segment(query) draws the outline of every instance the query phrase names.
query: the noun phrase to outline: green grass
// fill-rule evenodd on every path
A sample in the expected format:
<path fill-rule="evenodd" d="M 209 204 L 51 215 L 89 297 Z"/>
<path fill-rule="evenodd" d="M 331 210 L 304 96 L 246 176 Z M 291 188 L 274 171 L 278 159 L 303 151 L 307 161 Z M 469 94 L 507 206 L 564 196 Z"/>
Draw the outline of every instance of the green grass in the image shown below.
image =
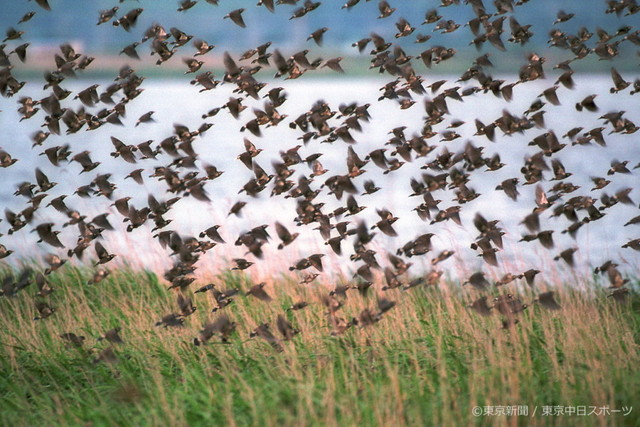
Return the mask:
<path fill-rule="evenodd" d="M 321 285 L 302 286 L 286 279 L 276 279 L 265 288 L 275 299 L 269 303 L 237 295 L 234 303 L 223 310 L 239 326 L 226 345 L 215 339 L 197 348 L 192 343 L 205 321 L 219 315 L 210 312 L 213 300 L 207 293 L 192 296 L 198 310 L 186 319 L 183 327 L 166 328 L 153 326 L 165 314 L 176 311 L 176 293 L 152 273 L 120 269 L 95 286 L 86 284 L 92 273 L 87 269 L 66 267 L 48 277 L 56 291 L 46 299 L 57 311 L 49 318 L 35 321 L 35 284 L 12 297 L 0 297 L 0 395 L 2 399 L 0 426 L 42 425 L 522 425 L 640 425 L 640 348 L 640 301 L 635 293 L 623 304 L 615 303 L 599 285 L 590 284 L 590 293 L 566 287 L 555 287 L 562 310 L 553 313 L 532 302 L 536 292 L 514 283 L 501 291 L 515 293 L 531 306 L 518 316 L 519 324 L 502 330 L 500 316 L 481 317 L 466 306 L 481 294 L 449 282 L 436 287 L 372 292 L 366 299 L 353 290 L 337 314 L 345 319 L 355 318 L 364 307 L 375 307 L 377 294 L 398 302 L 375 326 L 351 328 L 342 335 L 332 335 L 320 296 L 331 288 Z M 541 417 L 542 405 L 574 405 L 622 407 L 636 406 L 628 416 Z M 275 319 L 282 312 L 301 332 L 291 341 L 281 343 L 285 351 L 277 352 L 261 338 L 249 338 L 249 333 L 262 322 L 269 322 L 276 336 Z M 530 413 L 538 406 L 536 417 L 473 417 L 473 406 L 528 405 Z M 238 286 L 246 290 L 252 282 L 245 276 L 227 274 L 212 279 L 221 288 Z M 124 344 L 111 344 L 96 339 L 114 326 L 121 326 Z M 116 363 L 94 362 L 97 353 L 112 345 L 118 359 Z M 58 336 L 69 331 L 86 337 L 82 349 L 72 346 Z M 291 312 L 284 309 L 301 298 L 311 303 L 305 310 Z M 207 281 L 191 284 L 192 290 Z"/>

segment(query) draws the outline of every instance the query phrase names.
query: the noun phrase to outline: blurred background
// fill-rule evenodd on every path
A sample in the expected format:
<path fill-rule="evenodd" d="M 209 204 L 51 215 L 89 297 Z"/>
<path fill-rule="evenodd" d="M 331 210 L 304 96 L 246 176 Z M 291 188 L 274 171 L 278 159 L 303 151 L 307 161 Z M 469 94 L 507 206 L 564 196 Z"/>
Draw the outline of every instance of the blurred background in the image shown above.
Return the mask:
<path fill-rule="evenodd" d="M 3 4 L 0 24 L 4 29 L 14 26 L 27 10 L 36 10 L 36 15 L 26 25 L 30 45 L 31 66 L 42 66 L 38 57 L 46 52 L 56 51 L 61 43 L 70 43 L 81 51 L 88 50 L 95 56 L 119 57 L 122 47 L 140 40 L 139 33 L 157 22 L 167 29 L 174 27 L 217 46 L 210 56 L 216 57 L 226 50 L 239 53 L 269 41 L 282 50 L 293 52 L 311 47 L 320 55 L 336 55 L 364 59 L 352 44 L 374 32 L 408 50 L 420 52 L 429 46 L 442 45 L 455 48 L 459 53 L 452 60 L 442 63 L 440 68 L 444 71 L 466 68 L 479 52 L 469 43 L 473 37 L 469 27 L 462 27 L 456 31 L 445 34 L 433 30 L 433 25 L 421 25 L 427 10 L 436 9 L 445 21 L 450 19 L 463 26 L 475 16 L 470 6 L 439 7 L 439 1 L 399 1 L 391 2 L 396 11 L 389 18 L 379 19 L 378 2 L 361 0 L 354 8 L 342 9 L 346 0 L 324 0 L 317 9 L 300 18 L 290 19 L 295 10 L 303 5 L 277 5 L 273 14 L 263 6 L 256 6 L 255 1 L 237 0 L 220 0 L 217 7 L 202 0 L 186 11 L 178 12 L 179 2 L 171 0 L 155 1 L 124 1 L 119 3 L 112 0 L 50 0 L 52 11 L 43 11 L 32 2 L 17 0 Z M 503 59 L 495 64 L 499 69 L 514 71 L 524 52 L 534 51 L 552 60 L 562 55 L 560 49 L 549 49 L 548 34 L 559 10 L 578 12 L 574 19 L 554 26 L 574 35 L 582 26 L 591 29 L 602 28 L 612 33 L 620 27 L 637 23 L 637 17 L 602 13 L 605 1 L 557 0 L 552 1 L 530 1 L 518 7 L 513 15 L 523 23 L 530 24 L 534 35 L 525 46 L 510 45 L 508 51 L 500 54 Z M 116 18 L 135 8 L 143 8 L 144 12 L 139 17 L 135 28 L 128 32 L 112 25 L 113 20 L 100 26 L 96 25 L 100 11 L 118 7 Z M 617 61 L 620 69 L 632 69 L 638 65 L 638 57 L 632 49 L 625 45 Z M 394 40 L 396 29 L 393 24 L 400 17 L 407 19 L 416 29 L 413 35 Z M 574 64 L 578 70 L 608 71 L 608 63 L 589 58 Z M 243 17 L 247 27 L 243 30 L 222 16 L 237 8 L 244 8 Z M 324 36 L 324 46 L 320 48 L 307 41 L 309 34 L 323 26 L 329 29 Z M 353 73 L 364 73 L 368 64 L 365 60 L 356 62 L 349 70 Z M 415 36 L 419 33 L 433 37 L 425 44 L 415 44 Z M 155 72 L 166 74 L 175 71 L 174 60 Z M 141 55 L 144 65 L 153 63 L 147 55 Z M 486 44 L 484 51 L 496 50 Z M 141 53 L 150 48 L 141 46 Z M 508 30 L 508 20 L 503 26 Z"/>

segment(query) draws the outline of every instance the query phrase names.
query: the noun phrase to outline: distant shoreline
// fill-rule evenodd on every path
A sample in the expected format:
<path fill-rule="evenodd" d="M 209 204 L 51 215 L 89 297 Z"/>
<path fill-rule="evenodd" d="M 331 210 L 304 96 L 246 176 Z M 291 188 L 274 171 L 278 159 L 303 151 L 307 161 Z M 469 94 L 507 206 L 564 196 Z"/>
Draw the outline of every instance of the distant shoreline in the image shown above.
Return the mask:
<path fill-rule="evenodd" d="M 176 78 L 185 75 L 186 68 L 181 57 L 175 57 L 159 66 L 155 64 L 155 57 L 144 57 L 140 60 L 131 59 L 123 55 L 97 55 L 89 67 L 76 73 L 76 79 L 111 78 L 116 76 L 121 68 L 126 65 L 130 66 L 140 75 L 149 78 Z M 378 74 L 376 70 L 370 68 L 369 56 L 345 56 L 343 62 L 348 73 L 339 74 L 325 68 L 308 71 L 301 78 L 305 79 L 330 78 L 342 79 L 356 77 L 378 77 L 389 80 L 391 76 Z M 28 57 L 26 64 L 14 61 L 12 73 L 16 76 L 23 79 L 33 78 L 55 70 L 53 54 L 41 53 Z M 574 69 L 584 74 L 608 74 L 612 65 L 621 72 L 635 72 L 639 66 L 634 56 L 630 56 L 626 59 L 613 61 L 600 61 L 590 58 L 574 64 Z M 435 65 L 431 69 L 421 66 L 417 70 L 422 76 L 459 74 L 471 66 L 477 54 L 465 51 L 448 61 Z M 526 64 L 526 60 L 522 52 L 513 52 L 507 59 L 494 64 L 494 68 L 487 69 L 493 75 L 517 73 L 520 67 Z M 219 80 L 225 72 L 222 60 L 222 52 L 212 53 L 205 57 L 200 57 L 205 63 L 199 72 L 211 71 Z M 271 80 L 275 70 L 272 66 L 257 72 L 256 77 L 260 79 Z M 561 74 L 550 66 L 544 69 L 550 75 Z M 558 62 L 563 59 L 554 57 L 548 60 L 548 65 Z M 239 62 L 240 65 L 251 66 L 248 62 Z M 186 75 L 193 79 L 198 73 Z M 231 53 L 234 57 L 240 55 Z M 69 81 L 75 77 L 68 77 Z"/>

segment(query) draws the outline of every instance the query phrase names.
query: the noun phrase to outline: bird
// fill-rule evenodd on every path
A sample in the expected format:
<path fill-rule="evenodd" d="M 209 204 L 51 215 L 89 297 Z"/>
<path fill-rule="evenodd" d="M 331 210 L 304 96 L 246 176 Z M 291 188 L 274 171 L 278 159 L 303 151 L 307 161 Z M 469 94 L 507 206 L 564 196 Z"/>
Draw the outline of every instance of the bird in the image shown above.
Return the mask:
<path fill-rule="evenodd" d="M 294 336 L 300 333 L 299 329 L 295 329 L 289 321 L 281 314 L 279 314 L 276 320 L 276 324 L 278 331 L 282 336 L 284 341 L 292 340 Z"/>
<path fill-rule="evenodd" d="M 272 348 L 279 352 L 285 351 L 284 350 L 278 339 L 275 337 L 271 331 L 269 324 L 263 323 L 252 331 L 249 335 L 250 339 L 257 336 L 261 338 L 271 345 Z"/>
<path fill-rule="evenodd" d="M 621 162 L 615 159 L 611 161 L 611 168 L 607 171 L 607 175 L 613 175 L 616 173 L 626 174 L 630 174 L 632 172 L 627 168 L 627 164 L 630 162 L 626 160 Z"/>
<path fill-rule="evenodd" d="M 566 22 L 573 18 L 576 15 L 573 13 L 568 13 L 563 10 L 559 10 L 557 13 L 557 17 L 553 22 L 553 24 L 556 24 Z"/>
<path fill-rule="evenodd" d="M 18 24 L 22 23 L 27 22 L 32 19 L 34 15 L 35 17 L 36 12 L 35 11 L 31 11 L 26 13 L 25 13 L 18 22 Z"/>
<path fill-rule="evenodd" d="M 471 275 L 462 285 L 469 284 L 475 288 L 479 290 L 483 290 L 487 289 L 490 285 L 489 281 L 485 277 L 483 272 L 476 272 Z"/>
<path fill-rule="evenodd" d="M 588 111 L 594 112 L 598 111 L 598 107 L 595 103 L 595 99 L 597 96 L 597 94 L 593 94 L 585 97 L 583 100 L 576 104 L 576 107 L 575 107 L 577 111 L 582 111 L 584 108 Z"/>
<path fill-rule="evenodd" d="M 179 314 L 175 313 L 169 313 L 171 314 L 164 315 L 161 320 L 155 323 L 155 326 L 163 326 L 164 328 L 171 327 L 180 327 L 184 325 L 184 320 Z"/>
<path fill-rule="evenodd" d="M 5 168 L 6 168 L 14 164 L 19 160 L 15 158 L 14 158 L 7 152 L 1 149 L 0 150 L 0 167 Z"/>
<path fill-rule="evenodd" d="M 378 7 L 380 14 L 378 17 L 380 19 L 388 17 L 396 11 L 396 8 L 392 8 L 389 3 L 385 0 L 380 0 L 378 4 Z"/>
<path fill-rule="evenodd" d="M 319 46 L 323 46 L 323 42 L 324 34 L 330 29 L 327 27 L 321 27 L 314 31 L 307 37 L 306 41 L 312 40 Z"/>
<path fill-rule="evenodd" d="M 100 25 L 110 21 L 116 14 L 119 9 L 118 5 L 113 7 L 113 8 L 105 10 L 100 11 L 98 21 L 96 25 Z"/>
<path fill-rule="evenodd" d="M 614 85 L 610 90 L 610 93 L 614 94 L 624 90 L 630 86 L 630 82 L 624 80 L 617 70 L 613 66 L 610 71 L 611 71 L 611 75 Z"/>
<path fill-rule="evenodd" d="M 290 244 L 299 236 L 299 232 L 290 233 L 288 229 L 280 222 L 276 221 L 275 226 L 277 234 L 281 241 L 281 242 L 278 246 L 279 251 L 286 246 Z"/>
<path fill-rule="evenodd" d="M 254 285 L 247 291 L 245 295 L 251 295 L 262 301 L 268 302 L 272 300 L 272 297 L 264 290 L 265 282 L 262 282 L 255 285 Z"/>
<path fill-rule="evenodd" d="M 99 241 L 96 241 L 94 247 L 95 247 L 96 255 L 98 256 L 98 260 L 96 261 L 95 265 L 101 265 L 106 263 L 110 261 L 118 255 L 109 253 Z"/>
<path fill-rule="evenodd" d="M 141 43 L 137 42 L 134 42 L 124 47 L 120 52 L 120 54 L 123 54 L 130 58 L 134 59 L 141 60 L 141 59 L 136 49 L 139 45 Z"/>
<path fill-rule="evenodd" d="M 184 74 L 194 73 L 198 71 L 202 66 L 204 63 L 204 61 L 201 61 L 194 58 L 184 58 L 183 61 L 188 68 L 188 70 L 184 72 L 186 73 Z"/>
<path fill-rule="evenodd" d="M 547 309 L 552 310 L 560 310 L 561 306 L 556 302 L 555 297 L 555 291 L 547 291 L 539 294 L 536 300 L 540 305 Z"/>
<path fill-rule="evenodd" d="M 64 333 L 59 335 L 62 339 L 66 341 L 75 347 L 82 347 L 86 338 L 83 336 L 76 335 L 75 333 L 67 332 L 69 333 Z"/>
<path fill-rule="evenodd" d="M 491 306 L 489 306 L 487 300 L 488 296 L 482 296 L 471 303 L 468 307 L 472 309 L 477 313 L 482 316 L 487 316 L 491 315 Z"/>
<path fill-rule="evenodd" d="M 49 304 L 43 301 L 36 301 L 35 306 L 36 309 L 39 315 L 35 317 L 34 320 L 42 320 L 47 318 L 54 314 L 55 310 L 56 311 L 55 307 L 50 306 Z"/>
<path fill-rule="evenodd" d="M 95 162 L 91 160 L 90 153 L 87 149 L 81 152 L 76 154 L 72 157 L 72 160 L 78 162 L 82 166 L 82 170 L 80 173 L 88 172 L 93 170 L 101 164 L 101 162 Z"/>
<path fill-rule="evenodd" d="M 536 269 L 529 269 L 522 274 L 522 277 L 524 277 L 528 285 L 531 287 L 533 286 L 536 275 L 542 272 Z"/>
<path fill-rule="evenodd" d="M 146 123 L 154 122 L 155 121 L 152 116 L 156 112 L 154 111 L 148 111 L 140 116 L 136 122 L 135 127 L 136 127 L 141 124 Z"/>
<path fill-rule="evenodd" d="M 341 73 L 345 73 L 345 70 L 341 67 L 340 62 L 341 62 L 343 58 L 341 57 L 338 57 L 327 60 L 320 66 L 323 67 L 327 67 L 334 71 Z"/>
<path fill-rule="evenodd" d="M 233 23 L 242 28 L 246 28 L 246 25 L 243 18 L 242 13 L 244 13 L 245 9 L 243 8 L 233 10 L 226 15 L 225 14 L 224 19 L 229 18 Z"/>
<path fill-rule="evenodd" d="M 198 337 L 193 340 L 195 346 L 199 346 L 205 344 L 209 341 L 216 335 L 218 335 L 222 343 L 228 343 L 230 335 L 236 330 L 237 323 L 232 321 L 228 316 L 223 314 L 218 316 L 214 321 L 205 323 L 204 327 L 200 332 Z"/>
<path fill-rule="evenodd" d="M 114 347 L 106 347 L 105 349 L 101 350 L 93 360 L 93 363 L 96 364 L 101 362 L 108 363 L 114 363 L 118 362 L 118 359 L 113 348 Z"/>
<path fill-rule="evenodd" d="M 185 11 L 191 8 L 197 4 L 197 0 L 193 1 L 194 0 L 181 0 L 180 3 L 180 5 L 177 10 L 178 12 Z"/>
<path fill-rule="evenodd" d="M 39 242 L 44 242 L 54 247 L 61 248 L 65 247 L 63 243 L 58 239 L 57 235 L 61 232 L 53 230 L 54 223 L 50 222 L 46 222 L 38 225 L 33 231 L 37 232 L 39 238 Z"/>

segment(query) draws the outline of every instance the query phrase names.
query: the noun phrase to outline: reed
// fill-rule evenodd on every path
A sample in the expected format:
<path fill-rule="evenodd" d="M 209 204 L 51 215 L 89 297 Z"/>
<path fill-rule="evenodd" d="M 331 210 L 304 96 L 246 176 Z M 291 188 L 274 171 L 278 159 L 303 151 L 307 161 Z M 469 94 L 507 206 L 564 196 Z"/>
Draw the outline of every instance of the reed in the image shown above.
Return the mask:
<path fill-rule="evenodd" d="M 155 327 L 163 315 L 176 311 L 176 296 L 154 273 L 120 267 L 97 285 L 88 285 L 91 270 L 67 265 L 48 277 L 55 290 L 49 299 L 56 312 L 44 320 L 32 320 L 39 315 L 34 306 L 35 290 L 26 288 L 13 297 L 0 298 L 0 393 L 3 397 L 2 425 L 389 425 L 515 425 L 555 423 L 565 425 L 636 425 L 640 407 L 624 417 L 620 412 L 606 416 L 541 416 L 541 406 L 608 406 L 613 409 L 632 407 L 640 398 L 639 352 L 640 329 L 639 300 L 635 293 L 623 303 L 616 303 L 600 285 L 588 282 L 590 293 L 567 286 L 553 286 L 562 310 L 550 311 L 534 302 L 533 291 L 512 283 L 500 292 L 513 294 L 530 306 L 517 316 L 518 323 L 503 330 L 499 314 L 483 317 L 467 307 L 481 293 L 452 282 L 430 287 L 382 291 L 376 283 L 367 297 L 350 289 L 337 315 L 347 320 L 357 316 L 366 307 L 376 309 L 376 298 L 383 297 L 398 303 L 371 326 L 353 326 L 342 334 L 333 334 L 321 298 L 331 289 L 323 284 L 300 285 L 288 279 L 275 277 L 264 288 L 274 298 L 270 303 L 238 294 L 231 305 L 212 314 L 213 298 L 208 293 L 190 294 L 197 309 L 180 327 Z M 282 352 L 259 337 L 250 338 L 251 330 L 266 322 L 277 337 L 276 318 L 282 313 L 300 333 L 289 341 L 281 341 Z M 225 344 L 217 337 L 198 347 L 192 342 L 207 321 L 225 313 L 238 327 Z M 528 405 L 530 416 L 473 416 L 472 407 Z M 254 283 L 249 276 L 227 273 L 208 278 L 220 288 L 240 287 L 244 292 Z M 121 327 L 122 345 L 99 339 L 109 328 Z M 80 348 L 59 336 L 67 332 L 86 337 Z M 286 310 L 293 302 L 305 300 L 310 306 L 298 311 Z M 98 361 L 106 348 L 112 348 L 116 359 Z"/>

